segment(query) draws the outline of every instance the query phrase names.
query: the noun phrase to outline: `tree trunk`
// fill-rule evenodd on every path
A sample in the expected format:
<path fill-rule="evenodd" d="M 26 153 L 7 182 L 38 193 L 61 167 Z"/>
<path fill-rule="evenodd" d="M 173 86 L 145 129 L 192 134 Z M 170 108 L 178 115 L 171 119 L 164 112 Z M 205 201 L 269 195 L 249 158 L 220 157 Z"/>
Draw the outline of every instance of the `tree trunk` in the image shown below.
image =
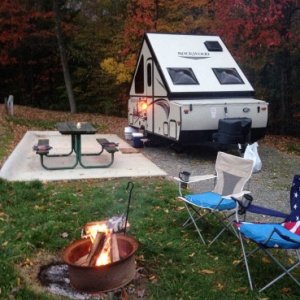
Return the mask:
<path fill-rule="evenodd" d="M 56 29 L 56 33 L 59 49 L 63 71 L 65 83 L 66 88 L 68 96 L 70 108 L 71 113 L 76 113 L 76 105 L 73 92 L 71 79 L 68 64 L 67 57 L 64 44 L 61 26 L 61 21 L 60 10 L 58 6 L 57 0 L 53 0 L 53 9 L 55 17 Z"/>
<path fill-rule="evenodd" d="M 291 134 L 293 114 L 292 113 L 292 90 L 291 67 L 291 59 L 289 51 L 284 51 L 280 60 L 280 69 L 281 77 L 280 82 L 280 111 L 281 127 L 280 134 Z"/>

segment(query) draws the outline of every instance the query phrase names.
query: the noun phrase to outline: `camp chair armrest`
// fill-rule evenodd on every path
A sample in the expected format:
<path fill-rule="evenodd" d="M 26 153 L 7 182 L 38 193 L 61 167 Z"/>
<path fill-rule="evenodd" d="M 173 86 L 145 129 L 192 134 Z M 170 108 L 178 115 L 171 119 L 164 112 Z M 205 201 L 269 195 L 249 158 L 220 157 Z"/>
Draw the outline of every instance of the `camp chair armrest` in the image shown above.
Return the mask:
<path fill-rule="evenodd" d="M 297 244 L 299 244 L 300 247 L 300 239 L 294 239 L 290 236 L 285 235 L 282 231 L 278 230 L 278 228 L 274 228 L 272 232 L 268 238 L 268 240 L 267 238 L 263 244 L 267 244 L 271 239 L 272 237 L 275 233 L 277 234 L 283 239 L 290 242 Z"/>
<path fill-rule="evenodd" d="M 174 177 L 174 180 L 184 183 L 187 183 L 188 184 L 197 182 L 207 180 L 216 178 L 216 175 L 210 174 L 209 175 L 205 175 L 191 176 L 188 182 L 182 180 L 178 177 Z"/>
<path fill-rule="evenodd" d="M 238 193 L 237 193 L 224 196 L 222 197 L 228 199 L 232 198 L 230 199 L 234 198 L 239 198 L 247 194 L 249 194 L 252 192 L 248 191 L 242 191 Z M 236 199 L 232 199 L 234 200 Z"/>

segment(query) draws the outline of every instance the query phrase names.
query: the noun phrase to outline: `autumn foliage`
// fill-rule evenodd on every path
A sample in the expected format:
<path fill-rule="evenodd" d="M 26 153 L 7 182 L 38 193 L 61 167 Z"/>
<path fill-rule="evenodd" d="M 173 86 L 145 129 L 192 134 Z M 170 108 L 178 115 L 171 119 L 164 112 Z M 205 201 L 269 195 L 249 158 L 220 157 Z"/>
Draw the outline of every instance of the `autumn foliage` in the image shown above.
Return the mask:
<path fill-rule="evenodd" d="M 226 0 L 222 1 L 202 0 L 140 0 L 72 1 L 60 0 L 58 5 L 61 11 L 63 32 L 76 102 L 79 111 L 88 110 L 101 112 L 107 114 L 126 114 L 127 93 L 145 32 L 161 32 L 199 34 L 219 34 L 246 73 L 257 92 L 257 98 L 264 99 L 270 103 L 270 117 L 269 128 L 277 132 L 279 127 L 282 132 L 300 133 L 299 127 L 292 125 L 300 123 L 300 106 L 298 100 L 300 96 L 300 4 L 298 0 Z M 53 109 L 68 109 L 67 101 L 55 32 L 55 25 L 52 8 L 52 1 L 22 0 L 2 0 L 0 4 L 0 69 L 3 79 L 0 83 L 0 98 L 14 93 L 17 103 Z"/>

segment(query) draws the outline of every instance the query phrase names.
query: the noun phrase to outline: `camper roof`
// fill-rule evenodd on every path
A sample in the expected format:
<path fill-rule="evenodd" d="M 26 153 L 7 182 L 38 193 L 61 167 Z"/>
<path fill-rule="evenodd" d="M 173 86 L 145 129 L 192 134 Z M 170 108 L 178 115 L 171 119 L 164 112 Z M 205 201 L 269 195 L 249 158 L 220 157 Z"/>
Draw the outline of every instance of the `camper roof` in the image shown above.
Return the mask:
<path fill-rule="evenodd" d="M 224 93 L 237 94 L 254 93 L 254 90 L 219 36 L 209 36 L 191 35 L 175 34 L 145 33 L 145 40 L 153 58 L 157 65 L 161 76 L 170 95 L 195 94 L 207 94 L 211 93 L 215 94 Z M 140 55 L 144 55 L 142 51 Z"/>

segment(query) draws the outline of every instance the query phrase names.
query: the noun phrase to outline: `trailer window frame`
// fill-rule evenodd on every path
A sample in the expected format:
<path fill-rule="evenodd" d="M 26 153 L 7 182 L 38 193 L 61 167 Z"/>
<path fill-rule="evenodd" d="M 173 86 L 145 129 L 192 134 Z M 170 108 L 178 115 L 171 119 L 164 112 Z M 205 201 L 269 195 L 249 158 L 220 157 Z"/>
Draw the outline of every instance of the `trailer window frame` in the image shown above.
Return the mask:
<path fill-rule="evenodd" d="M 212 68 L 213 71 L 218 80 L 221 85 L 234 84 L 245 84 L 245 83 L 241 77 L 236 69 L 237 68 Z M 225 72 L 226 74 L 223 73 Z"/>
<path fill-rule="evenodd" d="M 172 81 L 173 85 L 198 85 L 200 84 L 197 79 L 192 69 L 193 68 L 172 68 L 168 67 L 167 70 Z"/>

